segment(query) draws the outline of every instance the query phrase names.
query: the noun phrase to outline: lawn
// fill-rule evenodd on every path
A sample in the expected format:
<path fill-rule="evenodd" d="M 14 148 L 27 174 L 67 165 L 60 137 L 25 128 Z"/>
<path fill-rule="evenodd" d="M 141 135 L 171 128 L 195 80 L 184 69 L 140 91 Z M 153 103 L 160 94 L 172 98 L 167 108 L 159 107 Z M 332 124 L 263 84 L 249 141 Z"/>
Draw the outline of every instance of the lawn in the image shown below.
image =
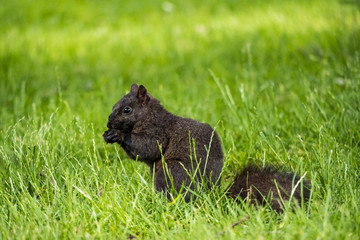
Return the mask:
<path fill-rule="evenodd" d="M 0 215 L 0 239 L 141 239 L 360 239 L 360 9 L 356 2 L 328 0 L 268 1 L 203 0 L 197 1 L 89 1 L 2 0 L 0 11 Z M 129 159 L 119 145 L 106 145 L 102 137 L 112 107 L 130 88 L 133 82 L 144 85 L 171 113 L 209 123 L 219 133 L 225 155 L 221 189 L 217 192 L 200 193 L 195 201 L 186 204 L 182 199 L 170 201 L 162 194 L 156 192 L 147 165 Z M 267 207 L 256 207 L 245 202 L 236 202 L 225 197 L 223 193 L 236 174 L 248 163 L 274 166 L 285 171 L 292 171 L 312 182 L 311 199 L 306 207 L 287 208 L 281 215 Z"/>

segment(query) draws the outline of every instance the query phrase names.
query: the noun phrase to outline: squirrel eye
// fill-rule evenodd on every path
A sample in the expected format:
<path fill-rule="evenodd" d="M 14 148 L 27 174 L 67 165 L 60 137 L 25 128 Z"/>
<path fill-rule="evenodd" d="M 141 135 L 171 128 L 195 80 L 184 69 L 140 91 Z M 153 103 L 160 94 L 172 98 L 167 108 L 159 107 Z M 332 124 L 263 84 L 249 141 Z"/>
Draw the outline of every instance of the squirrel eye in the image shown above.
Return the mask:
<path fill-rule="evenodd" d="M 130 108 L 132 107 L 128 107 L 128 106 L 124 108 L 123 111 L 125 113 L 130 113 L 132 109 Z"/>

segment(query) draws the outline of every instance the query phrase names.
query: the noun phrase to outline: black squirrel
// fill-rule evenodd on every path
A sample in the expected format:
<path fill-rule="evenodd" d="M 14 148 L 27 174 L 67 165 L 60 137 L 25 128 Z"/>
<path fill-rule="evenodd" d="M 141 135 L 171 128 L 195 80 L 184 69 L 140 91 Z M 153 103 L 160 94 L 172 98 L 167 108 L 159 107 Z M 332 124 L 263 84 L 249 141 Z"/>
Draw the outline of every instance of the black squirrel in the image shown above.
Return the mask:
<path fill-rule="evenodd" d="M 163 191 L 170 197 L 172 185 L 177 193 L 181 191 L 183 185 L 193 189 L 194 183 L 199 184 L 204 183 L 210 189 L 220 185 L 220 176 L 223 166 L 223 155 L 221 142 L 217 134 L 208 124 L 174 115 L 166 110 L 159 101 L 150 95 L 144 86 L 133 84 L 129 93 L 122 98 L 115 105 L 109 117 L 107 125 L 108 129 L 103 135 L 105 143 L 119 143 L 130 158 L 144 162 L 150 167 L 150 171 L 154 178 L 154 183 L 156 190 Z M 261 169 L 255 166 L 248 166 L 237 176 L 232 186 L 227 189 L 227 195 L 235 199 L 239 196 L 263 204 L 270 202 L 272 208 L 278 211 L 282 211 L 282 200 L 289 200 L 292 189 L 299 179 L 292 174 L 279 173 L 270 168 Z M 292 195 L 300 204 L 302 199 L 306 201 L 309 197 L 310 191 L 307 187 L 301 188 L 297 187 Z M 185 197 L 186 202 L 190 200 L 191 195 L 188 191 Z"/>

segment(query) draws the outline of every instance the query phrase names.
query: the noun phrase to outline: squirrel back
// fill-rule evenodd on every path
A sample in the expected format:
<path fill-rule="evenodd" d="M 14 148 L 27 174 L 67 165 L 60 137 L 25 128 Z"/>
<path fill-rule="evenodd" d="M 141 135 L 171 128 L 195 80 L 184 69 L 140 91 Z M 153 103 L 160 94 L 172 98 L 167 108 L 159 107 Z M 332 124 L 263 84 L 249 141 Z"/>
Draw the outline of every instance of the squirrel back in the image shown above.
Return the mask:
<path fill-rule="evenodd" d="M 180 117 L 170 113 L 161 105 L 159 101 L 149 94 L 144 86 L 133 84 L 129 93 L 115 104 L 107 124 L 108 130 L 104 132 L 103 136 L 106 143 L 118 143 L 123 148 L 130 158 L 144 162 L 150 167 L 150 171 L 154 176 L 154 183 L 157 190 L 165 192 L 170 199 L 171 190 L 175 190 L 175 194 L 179 193 L 184 186 L 193 189 L 195 184 L 205 183 L 209 189 L 220 186 L 220 177 L 223 165 L 223 154 L 220 140 L 216 132 L 207 124 L 192 119 Z M 276 210 L 280 210 L 282 206 L 278 200 L 280 196 L 283 200 L 288 200 L 293 187 L 293 174 L 281 174 L 269 169 L 263 169 L 248 167 L 238 176 L 227 194 L 234 199 L 238 196 L 245 198 L 249 197 L 249 190 L 257 203 L 264 204 L 264 200 L 272 191 L 274 201 L 270 205 Z M 301 203 L 301 191 L 298 187 L 292 196 Z M 186 201 L 190 201 L 191 195 L 188 191 L 185 196 Z M 283 189 L 279 197 L 277 190 L 278 188 Z M 305 191 L 305 199 L 309 194 Z M 256 188 L 256 192 L 251 189 Z"/>

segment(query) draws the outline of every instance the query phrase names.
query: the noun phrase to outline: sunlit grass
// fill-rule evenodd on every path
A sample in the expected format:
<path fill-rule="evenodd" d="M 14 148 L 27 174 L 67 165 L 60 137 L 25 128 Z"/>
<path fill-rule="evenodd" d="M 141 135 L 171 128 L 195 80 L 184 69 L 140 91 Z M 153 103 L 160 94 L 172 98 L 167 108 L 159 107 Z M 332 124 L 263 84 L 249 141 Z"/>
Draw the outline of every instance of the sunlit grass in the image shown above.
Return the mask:
<path fill-rule="evenodd" d="M 0 178 L 0 238 L 72 239 L 76 238 L 125 239 L 131 235 L 143 239 L 330 239 L 356 239 L 360 236 L 359 199 L 359 175 L 360 109 L 359 105 L 360 77 L 359 27 L 360 15 L 356 6 L 335 1 L 187 1 L 177 2 L 155 1 L 20 1 L 4 0 L 0 8 Z M 148 167 L 143 164 L 129 160 L 119 146 L 106 146 L 101 136 L 106 127 L 107 117 L 114 103 L 127 92 L 133 82 L 144 84 L 152 95 L 160 100 L 170 112 L 215 125 L 222 140 L 225 157 L 221 192 L 200 194 L 196 202 L 170 201 L 154 190 Z M 274 165 L 282 169 L 296 172 L 312 181 L 312 200 L 307 208 L 284 211 L 280 216 L 266 208 L 259 208 L 225 198 L 222 193 L 237 171 L 250 162 Z"/>

